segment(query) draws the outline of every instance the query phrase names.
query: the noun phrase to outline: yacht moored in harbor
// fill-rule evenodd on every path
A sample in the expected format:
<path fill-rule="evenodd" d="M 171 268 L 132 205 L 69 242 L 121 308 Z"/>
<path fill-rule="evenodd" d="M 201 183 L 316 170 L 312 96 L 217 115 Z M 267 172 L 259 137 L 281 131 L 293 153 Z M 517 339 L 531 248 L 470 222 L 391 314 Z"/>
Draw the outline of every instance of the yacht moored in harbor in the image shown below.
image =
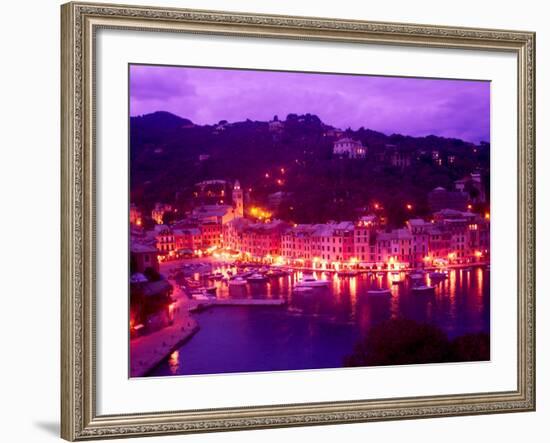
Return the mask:
<path fill-rule="evenodd" d="M 330 282 L 328 280 L 318 279 L 311 275 L 304 275 L 302 279 L 296 283 L 295 287 L 319 287 L 328 286 Z"/>
<path fill-rule="evenodd" d="M 262 274 L 258 273 L 255 273 L 246 278 L 249 283 L 250 282 L 263 282 L 267 280 L 267 277 Z"/>
<path fill-rule="evenodd" d="M 391 290 L 388 288 L 381 288 L 379 289 L 371 289 L 367 291 L 367 295 L 372 296 L 378 296 L 391 295 Z"/>
<path fill-rule="evenodd" d="M 230 279 L 228 283 L 228 286 L 243 286 L 247 284 L 247 282 L 244 278 L 240 277 L 236 277 L 231 279 Z"/>
<path fill-rule="evenodd" d="M 410 289 L 415 293 L 420 294 L 434 294 L 435 292 L 435 286 L 423 285 L 418 285 L 420 286 L 415 286 Z"/>

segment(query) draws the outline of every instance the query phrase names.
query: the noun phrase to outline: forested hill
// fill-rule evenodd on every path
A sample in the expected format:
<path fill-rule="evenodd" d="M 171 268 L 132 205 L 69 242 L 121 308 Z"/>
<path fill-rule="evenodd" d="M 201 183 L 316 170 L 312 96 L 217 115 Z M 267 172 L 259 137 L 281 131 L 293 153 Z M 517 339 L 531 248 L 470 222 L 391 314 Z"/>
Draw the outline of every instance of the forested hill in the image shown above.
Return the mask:
<path fill-rule="evenodd" d="M 261 204 L 274 192 L 283 191 L 287 196 L 280 208 L 281 216 L 301 222 L 324 221 L 319 219 L 353 219 L 358 209 L 376 200 L 397 212 L 404 201 L 414 202 L 419 214 L 426 211 L 426 194 L 438 185 L 451 189 L 454 181 L 475 170 L 481 171 L 488 184 L 489 160 L 489 144 L 476 145 L 460 140 L 433 136 L 417 137 L 396 134 L 388 135 L 368 129 L 346 130 L 342 135 L 313 115 L 288 115 L 279 126 L 260 121 L 222 122 L 211 125 L 197 125 L 190 121 L 167 112 L 157 112 L 130 119 L 131 198 L 134 203 L 147 210 L 158 201 L 185 206 L 196 182 L 209 179 L 239 180 L 244 188 L 252 189 L 248 198 Z M 333 142 L 344 135 L 360 141 L 368 148 L 366 159 L 356 160 L 337 158 L 332 154 Z M 395 152 L 406 154 L 411 160 L 411 165 L 403 169 L 392 165 L 391 158 Z M 402 218 L 395 213 L 395 220 Z"/>

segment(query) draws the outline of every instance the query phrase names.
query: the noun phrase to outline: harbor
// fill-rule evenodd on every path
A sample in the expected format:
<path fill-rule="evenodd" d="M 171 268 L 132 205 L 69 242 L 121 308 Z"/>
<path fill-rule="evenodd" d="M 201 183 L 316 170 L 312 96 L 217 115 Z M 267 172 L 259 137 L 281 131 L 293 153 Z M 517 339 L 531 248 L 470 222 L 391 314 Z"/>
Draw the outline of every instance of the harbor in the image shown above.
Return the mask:
<path fill-rule="evenodd" d="M 164 356 L 148 371 L 147 375 L 209 374 L 219 372 L 243 372 L 263 370 L 263 352 L 273 347 L 270 363 L 279 369 L 326 367 L 341 367 L 343 358 L 352 350 L 355 343 L 372 326 L 391 318 L 410 318 L 419 322 L 435 324 L 452 337 L 471 332 L 489 332 L 490 272 L 487 266 L 448 267 L 445 271 L 425 270 L 381 272 L 363 272 L 354 274 L 311 272 L 287 268 L 275 275 L 269 267 L 211 261 L 207 263 L 166 263 L 162 265 L 186 303 L 189 315 L 197 324 L 197 330 L 188 338 L 172 348 L 163 347 Z M 209 295 L 197 299 L 184 289 L 186 280 L 196 282 L 194 290 L 211 288 Z M 308 274 L 324 284 L 300 289 L 300 284 Z M 231 279 L 242 278 L 246 283 L 236 286 L 230 285 Z M 247 281 L 245 276 L 262 275 L 265 279 Z M 257 334 L 248 335 L 247 330 L 258 330 Z"/>

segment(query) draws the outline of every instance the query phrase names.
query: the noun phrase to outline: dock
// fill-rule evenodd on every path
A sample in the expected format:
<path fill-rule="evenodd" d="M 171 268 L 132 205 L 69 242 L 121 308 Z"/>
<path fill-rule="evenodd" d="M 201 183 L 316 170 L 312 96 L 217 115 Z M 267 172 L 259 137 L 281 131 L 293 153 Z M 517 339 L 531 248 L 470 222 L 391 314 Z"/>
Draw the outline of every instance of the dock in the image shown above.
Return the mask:
<path fill-rule="evenodd" d="M 234 299 L 228 298 L 230 299 L 215 299 L 211 301 L 212 305 L 217 306 L 282 306 L 286 305 L 286 299 Z"/>
<path fill-rule="evenodd" d="M 221 299 L 213 298 L 210 300 L 198 300 L 193 304 L 190 305 L 189 310 L 191 312 L 199 312 L 215 306 L 230 307 L 281 307 L 286 305 L 287 301 L 284 299 L 234 299 L 230 298 L 226 299 Z"/>

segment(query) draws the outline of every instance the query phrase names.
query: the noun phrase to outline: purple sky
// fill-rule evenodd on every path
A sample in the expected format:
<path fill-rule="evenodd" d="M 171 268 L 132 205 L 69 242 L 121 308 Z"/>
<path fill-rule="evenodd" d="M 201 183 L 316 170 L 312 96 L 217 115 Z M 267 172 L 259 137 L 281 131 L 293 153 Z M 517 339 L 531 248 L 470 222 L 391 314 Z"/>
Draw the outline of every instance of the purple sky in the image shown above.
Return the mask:
<path fill-rule="evenodd" d="M 323 122 L 343 129 L 365 127 L 388 134 L 395 133 L 416 136 L 435 135 L 460 138 L 471 142 L 490 141 L 490 82 L 388 77 L 235 70 L 132 65 L 130 69 L 130 112 L 132 116 L 159 111 L 168 111 L 199 124 L 213 124 L 220 120 L 241 121 L 248 119 L 267 121 L 277 114 L 282 120 L 290 113 L 302 114 L 309 113 L 318 115 Z"/>

